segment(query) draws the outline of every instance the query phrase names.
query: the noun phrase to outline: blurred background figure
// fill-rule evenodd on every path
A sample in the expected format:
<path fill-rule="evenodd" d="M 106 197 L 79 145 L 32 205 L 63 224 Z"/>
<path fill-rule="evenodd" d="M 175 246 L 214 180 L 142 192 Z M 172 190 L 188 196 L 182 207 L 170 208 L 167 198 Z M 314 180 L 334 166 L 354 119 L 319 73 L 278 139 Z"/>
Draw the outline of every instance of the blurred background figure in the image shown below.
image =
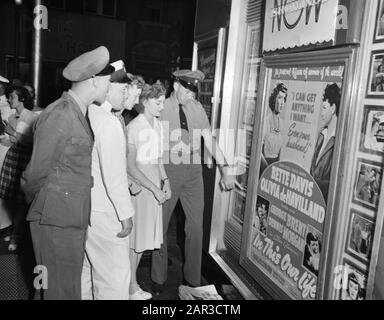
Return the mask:
<path fill-rule="evenodd" d="M 11 85 L 7 90 L 7 97 L 11 108 L 17 112 L 10 116 L 8 121 L 4 121 L 5 127 L 5 131 L 9 136 L 11 145 L 5 156 L 0 175 L 0 196 L 11 211 L 11 216 L 13 223 L 13 228 L 8 249 L 10 251 L 16 251 L 24 233 L 25 235 L 25 218 L 28 207 L 23 192 L 20 187 L 20 179 L 23 172 L 30 159 L 32 151 L 33 137 L 32 127 L 38 116 L 32 112 L 33 104 L 33 100 L 26 88 Z"/>
<path fill-rule="evenodd" d="M 12 112 L 6 96 L 6 90 L 9 83 L 9 80 L 4 77 L 0 75 L 0 110 L 1 114 L 0 125 L 0 168 L 2 167 L 4 160 L 6 154 L 11 144 L 9 138 L 8 134 L 5 133 L 5 125 L 3 121 L 7 121 Z M 10 241 L 11 227 L 12 223 L 9 215 L 9 211 L 4 201 L 0 197 L 0 241 Z"/>

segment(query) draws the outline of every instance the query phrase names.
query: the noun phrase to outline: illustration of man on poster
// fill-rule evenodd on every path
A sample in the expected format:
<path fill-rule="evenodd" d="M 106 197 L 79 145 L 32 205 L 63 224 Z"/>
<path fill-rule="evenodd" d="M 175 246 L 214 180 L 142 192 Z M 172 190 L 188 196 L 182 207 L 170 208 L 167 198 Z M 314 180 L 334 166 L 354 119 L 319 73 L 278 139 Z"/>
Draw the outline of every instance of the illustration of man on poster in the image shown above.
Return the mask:
<path fill-rule="evenodd" d="M 330 178 L 332 168 L 332 164 L 335 139 L 341 96 L 341 91 L 339 87 L 336 83 L 327 85 L 325 89 L 323 96 L 322 110 L 321 110 L 319 134 L 316 142 L 315 151 L 312 160 L 310 174 L 312 175 L 322 191 L 325 201 L 327 201 Z"/>
<path fill-rule="evenodd" d="M 320 250 L 321 246 L 319 236 L 315 235 L 311 232 L 308 232 L 306 239 L 306 244 L 304 254 L 303 265 L 309 270 L 317 276 L 318 276 L 319 270 L 320 254 Z"/>

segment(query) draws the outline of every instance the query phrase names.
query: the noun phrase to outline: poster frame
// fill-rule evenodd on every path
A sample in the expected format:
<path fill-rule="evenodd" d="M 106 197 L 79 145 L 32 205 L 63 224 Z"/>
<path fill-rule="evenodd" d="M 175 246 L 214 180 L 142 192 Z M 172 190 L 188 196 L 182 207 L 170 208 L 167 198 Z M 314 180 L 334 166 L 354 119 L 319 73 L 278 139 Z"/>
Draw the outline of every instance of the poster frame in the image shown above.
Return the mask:
<path fill-rule="evenodd" d="M 359 157 L 358 159 L 357 157 L 357 166 L 354 173 L 355 175 L 355 179 L 353 187 L 353 203 L 354 203 L 359 206 L 371 210 L 377 210 L 378 208 L 381 193 L 381 189 L 379 189 L 379 193 L 377 199 L 378 199 L 376 204 L 365 201 L 363 199 L 359 198 L 358 198 L 356 193 L 360 175 L 360 172 L 362 165 L 370 166 L 375 167 L 381 169 L 380 176 L 380 187 L 381 185 L 381 181 L 383 178 L 383 169 L 381 163 L 379 162 L 374 161 Z"/>
<path fill-rule="evenodd" d="M 373 42 L 375 43 L 379 43 L 384 42 L 384 35 L 378 35 L 378 28 L 380 16 L 380 14 L 383 10 L 384 9 L 383 6 L 384 2 L 383 0 L 379 0 L 378 2 L 378 6 L 376 18 L 375 29 Z"/>
<path fill-rule="evenodd" d="M 333 160 L 333 168 L 331 177 L 327 207 L 327 214 L 323 229 L 323 251 L 329 254 L 322 256 L 317 290 L 316 299 L 327 299 L 328 287 L 333 278 L 330 273 L 335 259 L 334 254 L 337 250 L 335 246 L 337 234 L 332 231 L 332 223 L 337 217 L 336 212 L 340 212 L 341 201 L 335 201 L 336 195 L 342 193 L 341 183 L 343 176 L 337 173 L 344 172 L 345 161 L 342 143 L 346 136 L 348 113 L 348 105 L 350 104 L 353 81 L 352 76 L 352 68 L 355 58 L 355 47 L 340 48 L 300 53 L 294 53 L 272 56 L 267 56 L 262 59 L 258 90 L 259 94 L 255 118 L 253 143 L 251 156 L 248 186 L 248 192 L 251 196 L 247 198 L 245 210 L 245 217 L 241 248 L 240 264 L 253 278 L 257 282 L 271 294 L 272 298 L 288 300 L 293 298 L 273 280 L 268 277 L 259 266 L 254 263 L 248 255 L 252 231 L 252 212 L 256 202 L 262 151 L 262 133 L 264 129 L 264 122 L 267 106 L 272 69 L 280 67 L 290 67 L 344 65 L 344 71 L 341 103 Z"/>
<path fill-rule="evenodd" d="M 372 252 L 369 267 L 368 277 L 367 284 L 366 300 L 370 300 L 374 299 L 374 292 L 376 276 L 376 271 L 379 259 L 380 259 L 379 255 L 384 251 L 380 248 L 381 244 L 381 239 L 383 236 L 384 211 L 384 192 L 381 192 L 379 199 L 376 219 L 375 226 L 373 242 L 372 247 Z M 384 179 L 381 179 L 381 185 L 380 190 L 384 190 Z"/>
<path fill-rule="evenodd" d="M 365 105 L 364 106 L 364 111 L 363 122 L 361 128 L 360 148 L 360 152 L 368 154 L 377 155 L 381 156 L 384 155 L 384 151 L 379 151 L 372 149 L 370 149 L 365 146 L 366 132 L 367 132 L 369 113 L 375 111 L 384 113 L 384 106 L 378 104 L 372 105 L 374 104 L 367 104 Z"/>
<path fill-rule="evenodd" d="M 363 300 L 366 300 L 367 295 L 368 277 L 368 272 L 360 267 L 350 259 L 346 258 L 344 258 L 343 261 L 343 270 L 344 272 L 348 270 L 348 266 L 351 267 L 361 275 L 365 277 L 365 295 Z M 342 299 L 344 288 L 341 288 L 339 291 L 339 297 L 338 295 L 339 300 L 343 301 L 347 301 L 346 299 Z M 347 277 L 343 276 L 343 279 L 344 281 L 348 279 Z"/>
<path fill-rule="evenodd" d="M 371 52 L 371 55 L 369 69 L 369 76 L 366 91 L 366 98 L 379 99 L 384 99 L 384 91 L 380 91 L 379 93 L 375 93 L 377 92 L 371 90 L 372 86 L 372 79 L 375 73 L 374 64 L 377 59 L 377 56 L 384 56 L 384 50 L 375 50 Z"/>
<path fill-rule="evenodd" d="M 345 244 L 345 252 L 347 253 L 364 264 L 367 265 L 370 259 L 370 257 L 372 253 L 372 243 L 370 246 L 370 253 L 368 256 L 364 256 L 360 254 L 350 246 L 352 234 L 352 226 L 354 218 L 357 216 L 367 221 L 373 226 L 374 226 L 372 230 L 372 238 L 373 240 L 374 233 L 375 223 L 373 218 L 359 210 L 351 209 L 351 213 L 349 219 L 347 236 L 347 240 Z"/>

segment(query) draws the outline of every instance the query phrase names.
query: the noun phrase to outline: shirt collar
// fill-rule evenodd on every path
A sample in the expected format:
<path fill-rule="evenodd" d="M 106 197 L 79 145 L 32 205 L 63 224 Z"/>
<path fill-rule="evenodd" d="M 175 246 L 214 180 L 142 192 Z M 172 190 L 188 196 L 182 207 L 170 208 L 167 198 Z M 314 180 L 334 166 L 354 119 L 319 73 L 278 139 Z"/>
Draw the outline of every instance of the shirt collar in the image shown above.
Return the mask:
<path fill-rule="evenodd" d="M 3 95 L 1 96 L 0 97 L 0 101 L 1 103 L 8 102 L 6 97 L 7 96 Z"/>
<path fill-rule="evenodd" d="M 326 136 L 328 132 L 328 128 L 327 127 L 325 128 L 321 131 L 321 134 L 325 137 Z"/>
<path fill-rule="evenodd" d="M 331 125 L 330 128 L 331 128 L 329 131 L 329 127 L 324 128 L 321 132 L 324 136 L 325 137 L 329 138 L 328 139 L 336 135 L 336 125 Z"/>
<path fill-rule="evenodd" d="M 27 116 L 28 116 L 29 113 L 28 112 L 29 110 L 25 108 L 24 108 L 19 115 L 19 118 L 23 119 Z"/>
<path fill-rule="evenodd" d="M 105 111 L 110 112 L 111 112 L 113 108 L 109 101 L 106 100 L 100 107 L 104 109 Z"/>
<path fill-rule="evenodd" d="M 84 116 L 86 115 L 87 107 L 77 94 L 72 90 L 70 89 L 68 92 L 69 95 L 73 98 L 80 108 L 81 111 Z"/>

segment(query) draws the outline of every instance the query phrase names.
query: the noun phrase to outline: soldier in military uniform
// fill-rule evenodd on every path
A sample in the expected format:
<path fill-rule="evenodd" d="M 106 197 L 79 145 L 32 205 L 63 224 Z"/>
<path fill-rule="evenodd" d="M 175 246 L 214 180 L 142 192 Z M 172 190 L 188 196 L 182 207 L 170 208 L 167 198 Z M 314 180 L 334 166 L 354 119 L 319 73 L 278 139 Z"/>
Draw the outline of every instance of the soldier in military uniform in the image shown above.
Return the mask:
<path fill-rule="evenodd" d="M 87 109 L 92 102 L 103 103 L 110 85 L 110 76 L 114 69 L 109 63 L 109 53 L 106 47 L 100 47 L 94 50 L 83 54 L 72 61 L 68 65 L 63 71 L 63 76 L 72 82 L 72 89 L 63 93 L 62 97 L 47 107 L 41 114 L 35 128 L 33 152 L 31 160 L 27 167 L 23 177 L 23 187 L 28 203 L 32 202 L 27 218 L 30 223 L 30 227 L 37 264 L 46 267 L 48 280 L 48 286 L 44 292 L 44 299 L 81 299 L 81 276 L 84 254 L 85 238 L 90 214 L 91 192 L 93 181 L 91 174 L 91 154 L 94 140 L 87 116 Z"/>
<path fill-rule="evenodd" d="M 204 200 L 204 191 L 200 149 L 202 136 L 208 151 L 215 157 L 222 174 L 221 184 L 224 190 L 231 190 L 238 183 L 233 175 L 229 174 L 230 169 L 221 150 L 212 135 L 209 121 L 201 104 L 195 99 L 199 81 L 204 80 L 204 75 L 201 71 L 179 70 L 173 73 L 175 79 L 173 93 L 165 102 L 161 117 L 164 128 L 164 135 L 169 138 L 169 144 L 167 149 L 168 142 L 165 143 L 165 168 L 172 190 L 172 198 L 164 204 L 163 211 L 163 244 L 160 250 L 153 251 L 151 277 L 154 283 L 152 290 L 156 293 L 160 293 L 167 278 L 167 268 L 168 264 L 166 236 L 170 218 L 179 198 L 186 216 L 185 229 L 186 234 L 185 247 L 184 282 L 191 286 L 200 286 L 202 247 Z"/>

